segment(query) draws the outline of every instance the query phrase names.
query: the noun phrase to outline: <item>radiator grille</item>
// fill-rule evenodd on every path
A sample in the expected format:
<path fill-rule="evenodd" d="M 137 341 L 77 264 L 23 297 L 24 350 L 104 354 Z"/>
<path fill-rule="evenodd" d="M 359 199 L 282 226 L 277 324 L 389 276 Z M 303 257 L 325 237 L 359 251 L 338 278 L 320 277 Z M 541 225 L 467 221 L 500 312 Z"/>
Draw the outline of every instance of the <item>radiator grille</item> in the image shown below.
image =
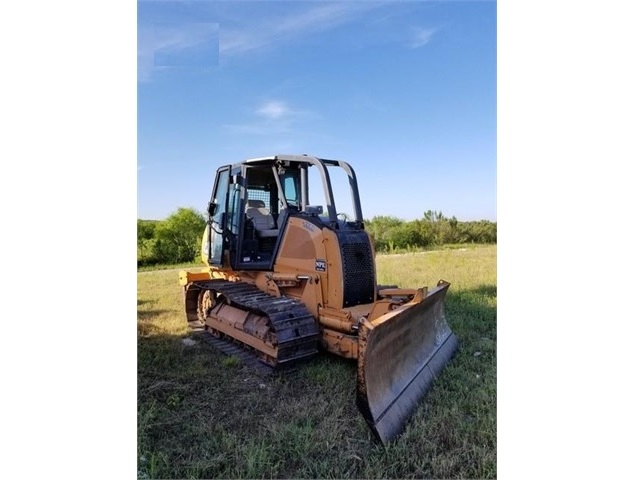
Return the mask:
<path fill-rule="evenodd" d="M 347 235 L 348 238 L 340 238 L 343 265 L 344 285 L 344 297 L 343 306 L 346 307 L 373 302 L 375 285 L 374 272 L 369 242 L 365 232 L 358 232 L 364 235 Z"/>

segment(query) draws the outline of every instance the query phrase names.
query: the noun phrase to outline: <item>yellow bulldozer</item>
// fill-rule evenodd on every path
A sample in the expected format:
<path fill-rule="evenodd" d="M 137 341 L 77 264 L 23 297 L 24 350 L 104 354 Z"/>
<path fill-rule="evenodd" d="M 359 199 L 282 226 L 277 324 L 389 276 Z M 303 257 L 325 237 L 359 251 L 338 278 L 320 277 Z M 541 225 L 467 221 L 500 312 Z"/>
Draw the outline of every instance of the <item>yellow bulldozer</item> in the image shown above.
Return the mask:
<path fill-rule="evenodd" d="M 208 222 L 203 235 L 201 257 L 207 267 L 199 271 L 181 271 L 180 276 L 188 324 L 217 338 L 242 346 L 271 368 L 280 368 L 324 350 L 357 361 L 356 403 L 375 437 L 385 444 L 399 435 L 420 401 L 457 349 L 458 341 L 447 323 L 444 305 L 449 282 L 439 280 L 435 288 L 408 289 L 377 284 L 373 240 L 365 230 L 356 176 L 352 167 L 344 161 L 323 159 L 308 155 L 275 155 L 223 166 L 217 170 L 208 207 Z M 351 197 L 353 214 L 337 212 L 330 171 L 348 178 L 347 195 Z M 312 198 L 322 204 L 310 204 Z"/>

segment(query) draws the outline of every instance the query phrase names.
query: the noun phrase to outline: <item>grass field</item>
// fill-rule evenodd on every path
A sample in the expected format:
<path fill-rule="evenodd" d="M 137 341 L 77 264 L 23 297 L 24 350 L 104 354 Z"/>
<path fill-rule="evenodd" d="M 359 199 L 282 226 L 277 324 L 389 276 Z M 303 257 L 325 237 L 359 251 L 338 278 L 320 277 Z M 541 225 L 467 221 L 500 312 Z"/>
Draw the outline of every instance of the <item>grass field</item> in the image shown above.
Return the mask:
<path fill-rule="evenodd" d="M 355 363 L 323 353 L 301 365 L 293 372 L 266 377 L 198 340 L 192 346 L 182 341 L 191 336 L 185 324 L 177 270 L 138 272 L 138 478 L 496 478 L 496 246 L 468 246 L 464 248 L 403 255 L 382 255 L 377 258 L 378 283 L 407 287 L 432 286 L 441 278 L 451 282 L 446 304 L 447 319 L 460 341 L 459 351 L 428 392 L 399 439 L 385 447 L 376 444 L 355 405 Z"/>

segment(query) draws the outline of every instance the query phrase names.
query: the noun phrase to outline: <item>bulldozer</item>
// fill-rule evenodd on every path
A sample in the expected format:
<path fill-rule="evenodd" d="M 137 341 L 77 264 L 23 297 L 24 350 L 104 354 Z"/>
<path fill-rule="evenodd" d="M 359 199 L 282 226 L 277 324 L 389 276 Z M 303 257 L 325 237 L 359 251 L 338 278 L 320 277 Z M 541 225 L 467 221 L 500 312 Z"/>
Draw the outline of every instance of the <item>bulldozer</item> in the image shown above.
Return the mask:
<path fill-rule="evenodd" d="M 445 297 L 450 284 L 442 279 L 432 288 L 411 289 L 377 284 L 374 242 L 365 228 L 355 170 L 346 162 L 303 154 L 255 158 L 217 168 L 207 210 L 208 218 L 202 241 L 201 256 L 205 269 L 180 271 L 179 282 L 183 289 L 186 318 L 191 329 L 204 331 L 215 338 L 241 346 L 270 369 L 279 369 L 315 355 L 323 350 L 357 362 L 356 404 L 376 439 L 385 444 L 399 436 L 433 382 L 456 352 L 459 341 L 448 325 L 445 313 Z M 337 172 L 348 180 L 347 195 L 352 202 L 352 213 L 338 213 L 331 178 L 336 179 Z"/>

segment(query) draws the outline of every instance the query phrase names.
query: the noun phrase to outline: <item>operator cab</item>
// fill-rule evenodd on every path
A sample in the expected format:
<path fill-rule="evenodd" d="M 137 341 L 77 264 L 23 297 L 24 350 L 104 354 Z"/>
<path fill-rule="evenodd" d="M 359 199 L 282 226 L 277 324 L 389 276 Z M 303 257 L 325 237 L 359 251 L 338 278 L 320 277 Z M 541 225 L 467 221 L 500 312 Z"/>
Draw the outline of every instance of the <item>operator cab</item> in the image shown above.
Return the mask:
<path fill-rule="evenodd" d="M 221 167 L 217 172 L 211 200 L 208 206 L 210 230 L 207 244 L 209 264 L 220 267 L 223 263 L 223 253 L 228 250 L 230 263 L 233 269 L 260 270 L 271 270 L 290 215 L 304 216 L 314 224 L 334 229 L 363 229 L 357 186 L 352 168 L 343 162 L 318 159 L 314 157 L 281 155 L 274 157 L 248 160 L 239 164 Z M 346 216 L 337 215 L 327 166 L 340 166 L 348 173 L 355 209 L 355 221 L 348 222 Z M 327 205 L 309 205 L 311 195 L 308 174 L 313 165 L 320 172 L 321 184 L 320 192 L 312 192 L 313 199 L 324 199 Z"/>

